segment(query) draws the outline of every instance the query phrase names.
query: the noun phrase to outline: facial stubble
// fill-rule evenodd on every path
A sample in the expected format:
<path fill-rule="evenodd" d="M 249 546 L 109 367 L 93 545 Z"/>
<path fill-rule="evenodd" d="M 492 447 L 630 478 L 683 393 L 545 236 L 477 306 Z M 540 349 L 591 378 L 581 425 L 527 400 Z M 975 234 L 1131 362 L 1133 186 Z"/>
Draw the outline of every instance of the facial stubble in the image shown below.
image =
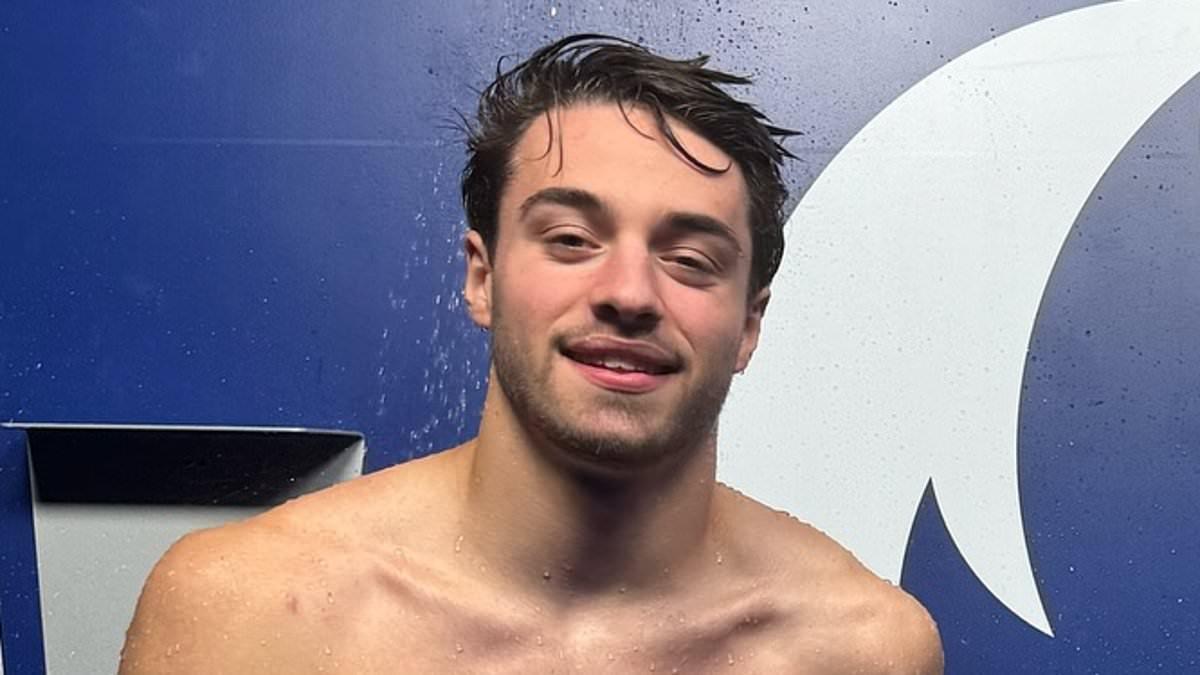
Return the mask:
<path fill-rule="evenodd" d="M 555 360 L 564 359 L 558 345 L 574 337 L 613 333 L 611 328 L 582 329 L 563 335 L 542 337 L 547 343 L 543 346 L 524 343 L 503 308 L 502 297 L 494 296 L 491 332 L 491 352 L 495 376 L 517 419 L 533 437 L 542 441 L 563 460 L 579 468 L 591 467 L 606 472 L 640 471 L 681 461 L 712 445 L 718 415 L 729 390 L 738 345 L 726 344 L 716 353 L 709 355 L 704 366 L 692 361 L 691 368 L 706 368 L 668 411 L 648 400 L 647 396 L 608 391 L 583 385 L 584 395 L 568 397 L 557 391 L 554 380 Z"/>

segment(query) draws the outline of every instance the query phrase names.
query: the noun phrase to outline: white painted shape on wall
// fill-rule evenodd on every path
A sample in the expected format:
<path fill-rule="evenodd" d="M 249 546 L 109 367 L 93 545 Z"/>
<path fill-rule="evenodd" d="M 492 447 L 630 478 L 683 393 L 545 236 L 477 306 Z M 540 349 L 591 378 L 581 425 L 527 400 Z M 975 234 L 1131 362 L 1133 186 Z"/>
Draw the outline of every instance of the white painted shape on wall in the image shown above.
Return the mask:
<path fill-rule="evenodd" d="M 1022 519 L 1017 479 L 1017 420 L 1026 352 L 1041 297 L 1063 241 L 1095 186 L 1129 139 L 1169 97 L 1200 71 L 1200 3 L 1196 0 L 1130 0 L 1087 7 L 1031 23 L 973 49 L 919 82 L 870 121 L 834 158 L 789 219 L 786 261 L 777 277 L 760 347 L 746 379 L 735 386 L 722 419 L 720 477 L 763 501 L 823 527 L 879 575 L 898 581 L 916 505 L 930 478 L 950 534 L 971 569 L 994 596 L 1029 624 L 1053 634 L 1032 574 Z"/>

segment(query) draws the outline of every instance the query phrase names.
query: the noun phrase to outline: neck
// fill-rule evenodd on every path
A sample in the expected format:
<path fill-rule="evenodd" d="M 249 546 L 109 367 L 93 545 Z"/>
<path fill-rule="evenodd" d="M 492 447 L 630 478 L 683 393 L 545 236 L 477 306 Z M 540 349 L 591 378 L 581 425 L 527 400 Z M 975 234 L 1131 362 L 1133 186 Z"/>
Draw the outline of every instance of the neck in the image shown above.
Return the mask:
<path fill-rule="evenodd" d="M 691 570 L 714 555 L 712 513 L 715 472 L 715 440 L 709 434 L 700 447 L 680 450 L 678 463 L 628 476 L 602 475 L 584 468 L 573 470 L 547 458 L 555 452 L 516 421 L 503 395 L 490 388 L 478 438 L 464 449 L 464 460 L 459 467 L 467 475 L 462 537 L 457 546 L 488 569 L 549 602 L 586 601 L 591 598 L 629 593 L 656 594 L 686 584 Z"/>

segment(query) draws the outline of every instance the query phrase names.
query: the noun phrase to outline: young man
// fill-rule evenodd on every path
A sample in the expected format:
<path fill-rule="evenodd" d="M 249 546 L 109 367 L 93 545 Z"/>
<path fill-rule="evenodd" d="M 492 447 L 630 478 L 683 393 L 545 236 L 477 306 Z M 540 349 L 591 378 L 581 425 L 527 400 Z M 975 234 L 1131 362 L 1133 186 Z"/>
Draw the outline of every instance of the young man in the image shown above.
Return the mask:
<path fill-rule="evenodd" d="M 671 61 L 619 40 L 578 35 L 545 48 L 494 82 L 483 94 L 463 186 L 468 218 L 465 297 L 473 320 L 492 334 L 492 370 L 479 435 L 461 446 L 299 499 L 254 519 L 184 537 L 159 562 L 145 586 L 123 653 L 122 673 L 573 673 L 577 672 L 940 673 L 942 659 L 936 628 L 920 605 L 902 591 L 878 579 L 824 534 L 715 482 L 716 420 L 733 374 L 748 367 L 782 247 L 781 131 L 717 87 L 742 80 L 704 68 L 705 60 Z"/>

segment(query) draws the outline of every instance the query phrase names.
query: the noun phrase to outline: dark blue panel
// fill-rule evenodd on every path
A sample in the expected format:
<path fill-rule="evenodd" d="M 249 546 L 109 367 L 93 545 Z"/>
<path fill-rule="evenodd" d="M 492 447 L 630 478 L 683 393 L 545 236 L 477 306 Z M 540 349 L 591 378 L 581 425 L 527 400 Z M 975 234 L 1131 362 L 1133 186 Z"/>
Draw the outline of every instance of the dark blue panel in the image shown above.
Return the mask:
<path fill-rule="evenodd" d="M 298 425 L 363 429 L 368 432 L 375 466 L 443 447 L 473 432 L 486 346 L 458 308 L 460 218 L 456 180 L 461 150 L 445 123 L 472 94 L 466 82 L 442 76 L 447 58 L 431 58 L 430 38 L 414 20 L 422 14 L 403 5 L 376 5 L 360 15 L 325 5 L 207 3 L 169 7 L 6 7 L 4 57 L 5 124 L 0 125 L 0 220 L 5 236 L 0 284 L 0 419 Z M 487 72 L 477 63 L 470 77 Z"/>
<path fill-rule="evenodd" d="M 1200 477 L 1200 153 L 1195 140 L 1200 114 L 1200 80 L 1194 80 L 1166 104 L 1131 141 L 1097 187 L 1062 251 L 1044 298 L 1032 341 L 1021 410 L 1020 451 L 1022 497 L 1038 576 L 1044 579 L 1043 592 L 1057 619 L 1059 644 L 1089 655 L 1089 664 L 1120 664 L 1125 672 L 1190 672 L 1200 667 L 1200 551 L 1196 493 Z"/>
<path fill-rule="evenodd" d="M 0 625 L 0 637 L 3 648 L 3 672 L 9 675 L 23 674 L 34 675 L 45 671 L 34 534 L 32 517 L 27 447 L 25 433 L 0 427 Z"/>

